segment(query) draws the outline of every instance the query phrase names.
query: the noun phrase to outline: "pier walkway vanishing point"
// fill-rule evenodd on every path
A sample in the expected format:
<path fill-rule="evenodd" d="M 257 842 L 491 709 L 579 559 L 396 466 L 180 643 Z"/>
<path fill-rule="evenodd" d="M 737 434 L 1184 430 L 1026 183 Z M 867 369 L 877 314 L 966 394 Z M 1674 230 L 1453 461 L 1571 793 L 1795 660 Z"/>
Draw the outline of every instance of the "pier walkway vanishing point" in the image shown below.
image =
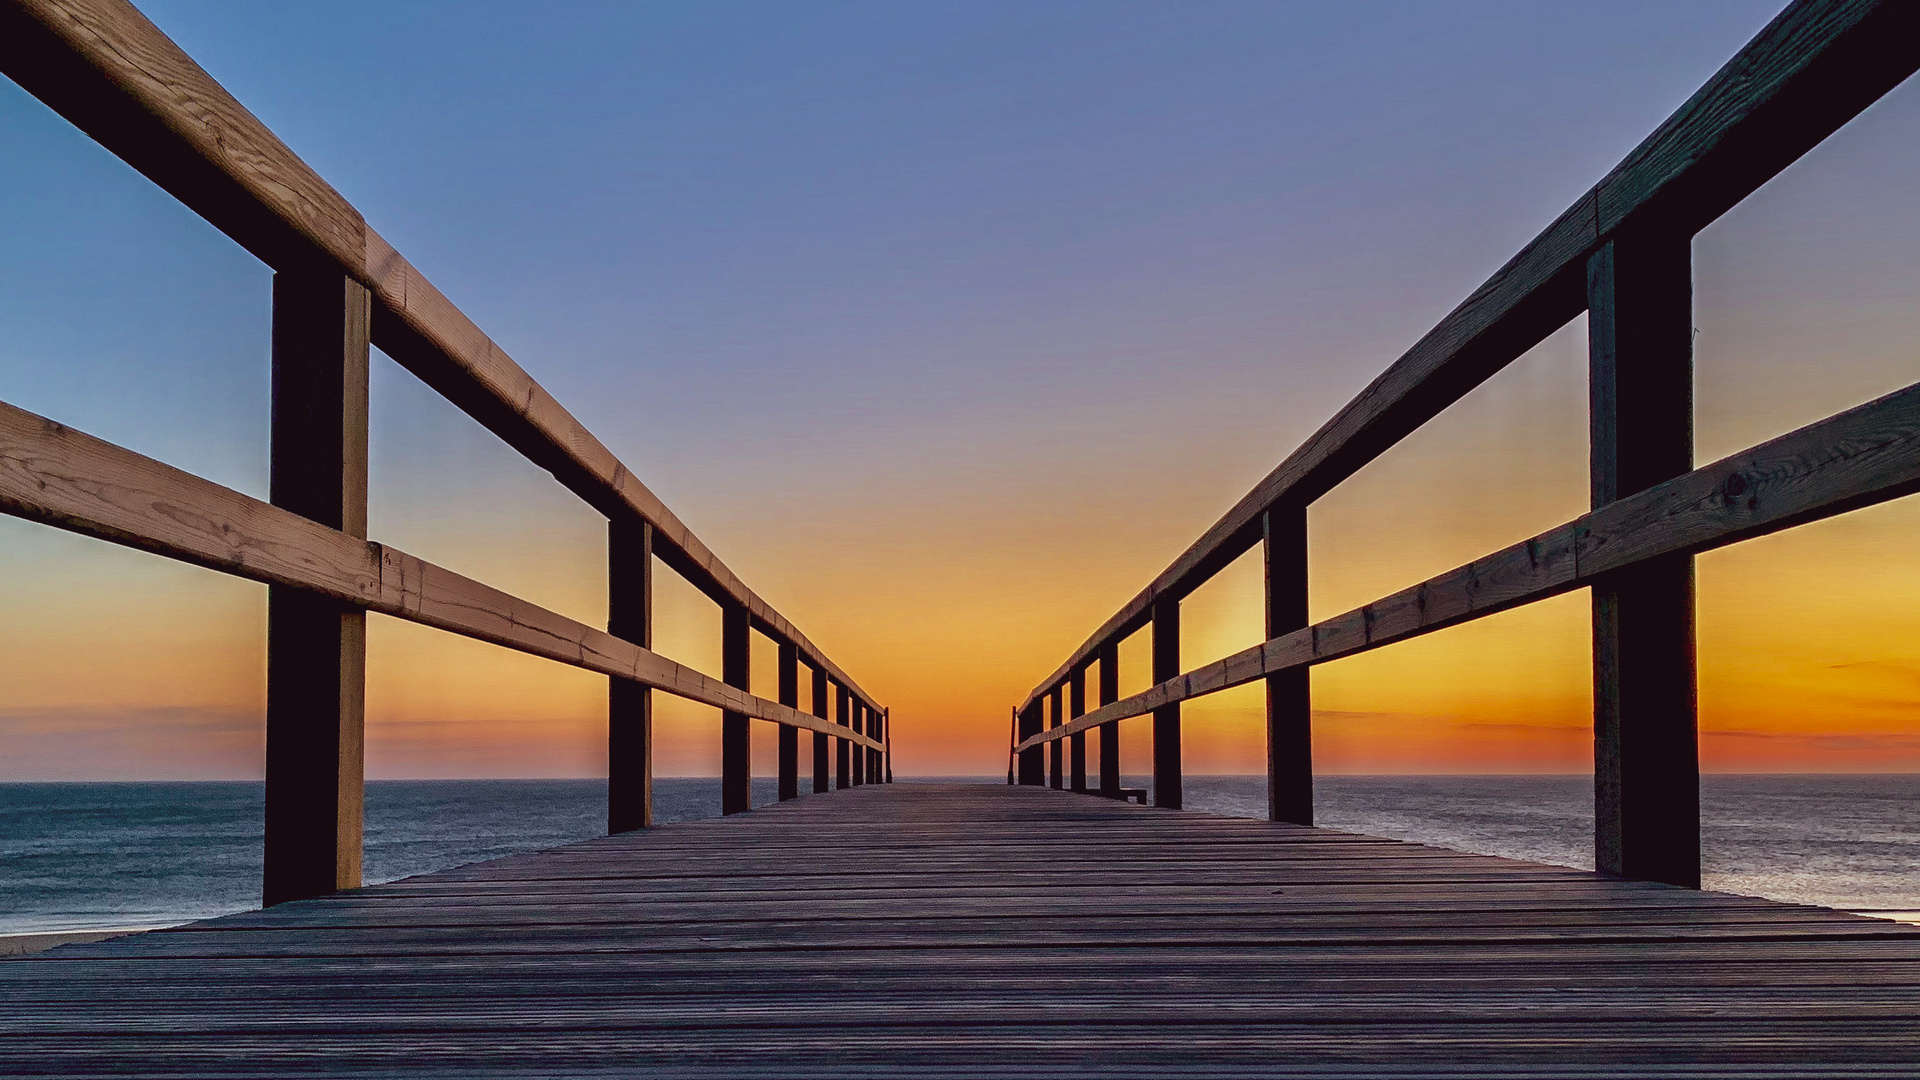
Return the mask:
<path fill-rule="evenodd" d="M 1920 4 L 1907 0 L 1796 0 L 1614 169 L 1289 457 L 1011 710 L 1007 786 L 893 785 L 890 711 L 735 574 L 620 461 L 269 130 L 124 0 L 0 0 L 0 70 L 272 268 L 271 494 L 265 502 L 0 402 L 0 512 L 252 580 L 268 587 L 263 911 L 0 961 L 0 1074 L 73 1076 L 1094 1075 L 1898 1077 L 1920 1076 L 1920 927 L 1699 890 L 1693 555 L 1920 491 L 1920 383 L 1698 468 L 1692 458 L 1691 237 L 1920 68 Z M 1313 829 L 1310 666 L 1581 588 L 1594 604 L 1595 874 Z M 361 889 L 363 688 L 368 611 L 608 676 L 608 838 Z M 1306 508 L 1551 334 L 1585 316 L 1590 346 L 1592 513 L 1354 611 L 1308 624 Z M 367 537 L 367 372 L 375 346 L 608 518 L 608 626 L 589 626 Z M 1182 702 L 1258 681 L 1267 688 L 1269 822 L 1181 811 Z M 721 713 L 721 820 L 655 827 L 651 817 L 652 693 L 698 701 Z M 1266 559 L 1267 641 L 1191 672 L 1180 663 L 1180 602 L 1255 547 Z M 682 577 L 720 608 L 722 670 L 716 678 L 651 651 L 655 566 Z M 1151 716 L 1153 808 L 1122 802 L 1117 725 Z M 779 805 L 751 811 L 751 723 L 778 726 Z M 1150 689 L 1120 699 L 1120 641 L 1151 629 Z M 753 687 L 755 639 L 778 651 L 778 687 Z"/>
<path fill-rule="evenodd" d="M 1920 926 L 1298 826 L 1158 809 L 1038 788 L 895 783 L 780 804 L 733 818 L 663 826 L 147 934 L 0 962 L 0 1074 L 62 1076 L 1139 1076 L 1915 1076 L 1920 1061 Z"/>

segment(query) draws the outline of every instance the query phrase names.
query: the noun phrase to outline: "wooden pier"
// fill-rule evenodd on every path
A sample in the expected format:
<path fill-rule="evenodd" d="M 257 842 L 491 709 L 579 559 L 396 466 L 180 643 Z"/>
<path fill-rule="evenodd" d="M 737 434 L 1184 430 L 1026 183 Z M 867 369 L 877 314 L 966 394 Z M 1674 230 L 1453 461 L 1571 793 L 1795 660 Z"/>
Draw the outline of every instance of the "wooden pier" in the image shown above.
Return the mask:
<path fill-rule="evenodd" d="M 1020 787 L 892 784 L 785 803 L 733 818 L 664 826 L 151 933 L 0 962 L 0 1070 L 6 1076 L 1118 1076 L 1913 1076 L 1920 1066 L 1920 928 L 1828 911 L 1333 832 Z"/>
<path fill-rule="evenodd" d="M 895 721 L 886 706 L 741 579 L 594 436 L 254 116 L 125 0 L 0 0 L 0 70 L 273 270 L 271 497 L 263 501 L 0 402 L 0 512 L 256 581 L 268 589 L 263 910 L 0 962 L 0 1076 L 939 1076 L 1910 1077 L 1920 1073 L 1920 927 L 1700 890 L 1692 562 L 1696 553 L 1920 491 L 1920 383 L 1696 469 L 1692 448 L 1691 237 L 1920 68 L 1920 5 L 1907 0 L 1797 0 L 1614 169 L 1263 480 L 1010 711 L 1007 786 L 892 785 Z M 1597 874 L 1313 829 L 1310 666 L 1578 589 L 1593 596 Z M 609 837 L 361 889 L 365 628 L 367 614 L 411 621 L 608 677 Z M 1548 336 L 1584 315 L 1590 342 L 1591 513 L 1351 612 L 1308 621 L 1307 507 Z M 368 362 L 376 347 L 607 517 L 609 623 L 591 627 L 367 536 Z M 1255 681 L 1266 686 L 1270 822 L 1182 811 L 1183 702 Z M 720 713 L 722 820 L 652 827 L 651 717 L 655 691 Z M 1189 671 L 1180 650 L 1182 599 L 1256 547 L 1266 561 L 1266 641 Z M 722 671 L 703 673 L 651 650 L 654 568 L 676 573 L 720 608 Z M 1117 725 L 1151 716 L 1154 808 L 1124 802 Z M 778 725 L 778 805 L 750 811 L 753 722 Z M 1150 688 L 1121 698 L 1120 643 L 1151 632 Z M 753 686 L 755 641 L 778 653 L 777 687 Z"/>

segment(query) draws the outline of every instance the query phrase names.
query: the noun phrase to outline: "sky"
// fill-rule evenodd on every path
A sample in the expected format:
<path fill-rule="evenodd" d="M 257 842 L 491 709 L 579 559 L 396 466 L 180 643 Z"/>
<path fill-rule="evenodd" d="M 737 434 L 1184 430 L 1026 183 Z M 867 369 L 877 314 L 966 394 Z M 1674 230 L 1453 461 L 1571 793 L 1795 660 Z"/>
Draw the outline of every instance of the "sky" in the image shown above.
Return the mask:
<path fill-rule="evenodd" d="M 1008 709 L 1265 473 L 1611 167 L 1768 21 L 1777 3 L 430 3 L 287 5 L 149 0 L 139 5 L 579 417 L 743 577 L 893 711 L 897 773 L 979 775 L 1005 769 Z M 0 399 L 253 494 L 266 496 L 269 271 L 11 83 L 0 83 Z M 265 587 L 0 517 L 0 780 L 259 777 L 263 742 Z M 1697 459 L 1703 463 L 1915 381 L 1920 323 L 1920 89 L 1904 85 L 1696 238 Z M 1920 509 L 1909 499 L 1699 558 L 1702 762 L 1729 771 L 1920 770 Z M 1310 508 L 1312 616 L 1326 618 L 1576 516 L 1586 508 L 1584 320 L 1577 320 Z M 1581 592 L 1314 670 L 1316 766 L 1326 772 L 1579 772 L 1591 768 L 1588 594 Z M 375 356 L 372 537 L 594 624 L 605 620 L 604 521 L 386 358 Z M 605 678 L 378 616 L 369 617 L 368 772 L 371 777 L 604 775 Z M 1259 566 L 1246 558 L 1186 601 L 1183 662 L 1189 669 L 1259 640 Z M 1261 769 L 1260 690 L 1245 687 L 1187 706 L 1186 768 L 1237 774 Z M 718 609 L 664 572 L 654 641 L 669 657 L 717 671 Z M 718 771 L 718 715 L 701 705 L 660 704 L 656 772 L 701 776 Z M 1146 635 L 1122 647 L 1122 691 L 1146 686 Z M 1125 770 L 1147 770 L 1147 720 L 1123 724 Z M 772 648 L 756 639 L 755 689 L 771 695 Z M 757 724 L 756 772 L 772 768 L 773 728 Z"/>

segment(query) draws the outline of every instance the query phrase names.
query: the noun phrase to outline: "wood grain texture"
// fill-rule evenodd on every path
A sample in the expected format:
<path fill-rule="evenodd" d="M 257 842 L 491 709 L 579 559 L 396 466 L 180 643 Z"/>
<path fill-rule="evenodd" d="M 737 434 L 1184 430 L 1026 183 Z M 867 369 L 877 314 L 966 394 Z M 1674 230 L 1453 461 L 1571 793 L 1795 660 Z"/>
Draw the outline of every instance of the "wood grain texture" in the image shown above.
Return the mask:
<path fill-rule="evenodd" d="M 760 719 L 833 734 L 877 748 L 877 744 L 794 709 L 756 697 L 636 645 L 390 547 L 354 537 L 17 408 L 0 403 L 0 511 L 272 585 L 292 586 L 358 607 L 650 686 L 685 698 Z"/>
<path fill-rule="evenodd" d="M 365 260 L 375 298 L 374 343 L 604 514 L 636 514 L 655 527 L 655 550 L 660 560 L 720 604 L 744 606 L 754 626 L 778 642 L 792 642 L 812 666 L 821 667 L 863 702 L 878 704 L 809 639 L 741 581 L 658 497 L 523 369 L 373 230 L 367 229 Z"/>
<path fill-rule="evenodd" d="M 0 6 L 0 70 L 275 269 L 290 270 L 326 261 L 360 279 L 364 224 L 358 212 L 185 53 L 131 5 L 117 0 L 12 0 Z"/>
<path fill-rule="evenodd" d="M 1920 1067 L 1920 929 L 1826 910 L 1682 889 L 1325 830 L 1140 807 L 1032 787 L 896 784 L 777 804 L 727 819 L 673 824 L 161 931 L 0 961 L 0 1072 L 8 1075 L 597 1076 L 1076 1076 L 1713 1077 L 1892 1077 Z"/>
<path fill-rule="evenodd" d="M 1698 553 L 1920 491 L 1920 384 L 1916 384 L 1615 502 L 1568 523 L 1370 604 L 1161 682 L 1142 693 L 1099 708 L 1059 728 L 1023 736 L 1023 750 L 1107 722 L 1143 715 L 1173 703 L 1230 688 L 1282 671 L 1358 653 L 1584 587 L 1612 573 L 1667 556 Z"/>
<path fill-rule="evenodd" d="M 1920 7 L 1891 0 L 1804 0 L 1790 5 L 1632 153 L 1269 474 L 1033 690 L 1027 700 L 1042 696 L 1108 642 L 1116 642 L 1146 624 L 1158 597 L 1183 597 L 1260 541 L 1259 516 L 1282 499 L 1309 504 L 1581 312 L 1586 259 L 1605 238 L 1624 228 L 1698 229 L 1753 191 L 1920 66 Z"/>
<path fill-rule="evenodd" d="M 636 513 L 654 526 L 661 560 L 709 595 L 746 606 L 757 626 L 776 639 L 790 641 L 868 704 L 879 705 L 793 625 L 748 587 L 588 430 L 364 221 L 354 208 L 162 32 L 124 0 L 5 0 L 0 3 L 0 70 L 276 270 L 309 269 L 325 262 L 366 285 L 375 297 L 372 342 L 605 514 Z"/>

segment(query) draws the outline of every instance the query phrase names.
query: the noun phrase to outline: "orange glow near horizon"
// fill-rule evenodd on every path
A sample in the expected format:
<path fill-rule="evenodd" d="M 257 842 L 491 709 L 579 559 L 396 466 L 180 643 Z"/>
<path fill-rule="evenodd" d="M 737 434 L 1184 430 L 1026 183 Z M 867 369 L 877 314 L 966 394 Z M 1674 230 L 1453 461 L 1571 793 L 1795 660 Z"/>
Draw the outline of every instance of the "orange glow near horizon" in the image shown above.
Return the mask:
<path fill-rule="evenodd" d="M 1920 500 L 1908 499 L 1708 554 L 1699 559 L 1701 762 L 1708 771 L 1902 771 L 1920 768 L 1920 667 L 1904 644 L 1920 640 L 1920 557 L 1906 540 L 1920 527 Z M 96 573 L 107 563 L 119 599 L 104 607 L 81 582 L 53 577 L 15 588 L 5 597 L 13 625 L 29 610 L 41 626 L 5 654 L 10 778 L 257 775 L 261 734 L 264 588 L 16 522 Z M 1582 591 L 1314 669 L 1316 769 L 1328 773 L 1447 772 L 1579 772 L 1590 769 L 1588 595 Z M 604 678 L 377 615 L 369 621 L 369 776 L 584 776 L 604 773 Z M 927 578 L 897 602 L 946 614 L 902 628 L 847 612 L 810 629 L 893 709 L 899 773 L 996 775 L 1005 769 L 1006 708 L 1030 687 L 1036 658 L 1070 634 L 1064 617 L 1007 620 L 966 575 L 956 573 L 942 592 Z M 1257 772 L 1263 759 L 1263 690 L 1255 684 L 1186 705 L 1186 767 L 1195 774 Z M 1191 667 L 1242 647 L 1259 634 L 1258 554 L 1237 563 L 1187 603 L 1184 666 Z M 659 775 L 711 775 L 718 767 L 716 712 L 659 694 L 656 759 Z M 711 671 L 718 619 L 704 598 L 663 586 L 661 650 Z M 1122 644 L 1122 693 L 1145 688 L 1150 634 L 1143 631 Z M 1122 723 L 1123 766 L 1131 775 L 1148 771 L 1147 719 Z M 774 695 L 774 649 L 755 634 L 755 691 Z M 756 773 L 774 765 L 774 728 L 755 724 Z M 1372 561 L 1362 569 L 1369 580 L 1389 572 Z M 938 663 L 965 650 L 969 664 Z M 968 641 L 987 622 L 995 633 Z"/>
<path fill-rule="evenodd" d="M 10 519 L 0 522 L 11 550 L 46 572 L 8 578 L 0 600 L 15 631 L 1 660 L 9 779 L 258 775 L 262 735 L 264 588 Z M 771 598 L 894 710 L 898 773 L 997 775 L 1006 768 L 1007 709 L 1137 576 L 1140 551 L 1091 545 L 1072 516 L 941 546 L 951 521 L 932 515 L 885 537 L 829 534 L 818 521 L 791 527 L 792 545 L 752 551 L 742 574 L 786 587 Z M 1910 498 L 1707 554 L 1698 559 L 1702 767 L 1715 771 L 1902 771 L 1920 768 L 1920 667 L 1908 645 L 1920 640 L 1920 499 Z M 1313 508 L 1313 616 L 1324 618 L 1577 514 L 1584 441 L 1565 434 L 1583 408 L 1577 321 Z M 1583 591 L 1315 668 L 1315 766 L 1323 773 L 1582 772 L 1591 768 L 1588 597 Z M 369 620 L 368 772 L 371 777 L 586 776 L 604 773 L 604 678 L 378 615 Z M 554 533 L 552 514 L 519 543 L 486 542 L 450 512 L 444 529 L 405 537 L 460 569 L 580 616 L 604 619 L 604 542 L 590 513 Z M 1262 568 L 1257 550 L 1235 562 L 1183 604 L 1183 667 L 1192 668 L 1259 641 Z M 1196 774 L 1258 772 L 1264 759 L 1262 689 L 1256 684 L 1187 704 L 1185 767 Z M 657 571 L 656 649 L 706 671 L 717 670 L 719 617 L 713 604 L 663 568 Z M 658 694 L 656 768 L 659 775 L 713 775 L 719 763 L 716 711 Z M 1139 632 L 1120 646 L 1122 694 L 1147 687 L 1151 632 Z M 1149 771 L 1148 719 L 1122 723 L 1123 769 Z M 775 649 L 754 635 L 754 690 L 774 696 Z M 775 731 L 755 724 L 755 772 L 772 771 Z M 1492 466 L 1524 470 L 1495 497 L 1483 485 Z M 1429 533 L 1394 526 L 1399 518 L 1445 523 Z M 1529 445 L 1534 453 L 1516 466 L 1507 449 Z M 1051 548 L 1057 559 L 1021 558 Z"/>
<path fill-rule="evenodd" d="M 1012 706 L 1272 468 L 1559 208 L 1520 154 L 1509 169 L 1416 176 L 1342 157 L 1379 212 L 1418 210 L 1420 236 L 1321 197 L 1343 185 L 1281 153 L 1243 161 L 1136 152 L 1136 137 L 1189 130 L 1185 111 L 1124 126 L 1125 168 L 1029 169 L 1018 162 L 1064 162 L 1083 123 L 1046 120 L 1017 159 L 969 142 L 964 160 L 913 159 L 890 183 L 954 182 L 886 219 L 868 219 L 855 156 L 831 137 L 831 172 L 789 178 L 741 143 L 739 181 L 775 179 L 755 216 L 697 199 L 552 251 L 541 244 L 603 223 L 544 205 L 523 234 L 487 232 L 518 213 L 466 213 L 458 247 L 401 202 L 388 212 L 422 231 L 420 264 L 574 410 L 746 581 L 891 710 L 899 775 L 1002 775 Z M 35 102 L 13 97 L 18 136 L 50 130 L 11 190 L 76 196 L 12 210 L 15 231 L 48 225 L 21 275 L 0 346 L 0 398 L 264 497 L 270 276 L 264 266 Z M 262 768 L 266 588 L 8 517 L 0 524 L 0 780 L 258 777 Z M 1695 237 L 1696 450 L 1703 463 L 1912 383 L 1920 374 L 1920 220 L 1910 198 L 1920 105 L 1918 83 L 1897 90 Z M 1703 555 L 1698 559 L 1699 745 L 1708 771 L 1920 771 L 1920 495 Z M 1311 617 L 1331 617 L 1570 520 L 1588 509 L 1585 316 L 1568 324 L 1311 506 Z M 1324 773 L 1586 772 L 1591 769 L 1589 595 L 1582 591 L 1315 669 L 1315 766 Z M 606 622 L 605 519 L 387 358 L 375 355 L 371 431 L 372 537 L 595 626 Z M 376 615 L 369 628 L 367 763 L 370 777 L 591 776 L 605 772 L 605 678 Z M 1263 638 L 1258 550 L 1183 602 L 1183 667 L 1193 669 Z M 1264 767 L 1263 693 L 1256 684 L 1186 705 L 1184 764 L 1193 773 L 1256 773 Z M 719 668 L 719 609 L 658 567 L 654 649 L 711 674 Z M 656 773 L 712 776 L 719 762 L 717 712 L 656 694 Z M 1120 644 L 1122 695 L 1148 686 L 1150 634 Z M 1149 771 L 1148 719 L 1121 724 L 1124 771 Z M 812 201 L 851 193 L 851 217 L 801 229 Z M 774 697 L 774 649 L 754 636 L 754 692 Z M 775 728 L 754 724 L 755 772 L 774 769 Z M 1030 170 L 1054 179 L 1018 198 L 994 185 Z M 118 297 L 111 311 L 53 305 L 50 296 Z M 1225 111 L 1220 146 L 1259 150 Z M 1025 108 L 980 119 L 980 132 L 1002 132 Z M 1432 185 L 1485 204 L 1427 204 Z M 950 218 L 950 200 L 1011 198 Z M 1400 97 L 1369 122 L 1403 121 Z M 904 123 L 912 147 L 945 145 Z M 1140 162 L 1191 173 L 1129 173 Z"/>

